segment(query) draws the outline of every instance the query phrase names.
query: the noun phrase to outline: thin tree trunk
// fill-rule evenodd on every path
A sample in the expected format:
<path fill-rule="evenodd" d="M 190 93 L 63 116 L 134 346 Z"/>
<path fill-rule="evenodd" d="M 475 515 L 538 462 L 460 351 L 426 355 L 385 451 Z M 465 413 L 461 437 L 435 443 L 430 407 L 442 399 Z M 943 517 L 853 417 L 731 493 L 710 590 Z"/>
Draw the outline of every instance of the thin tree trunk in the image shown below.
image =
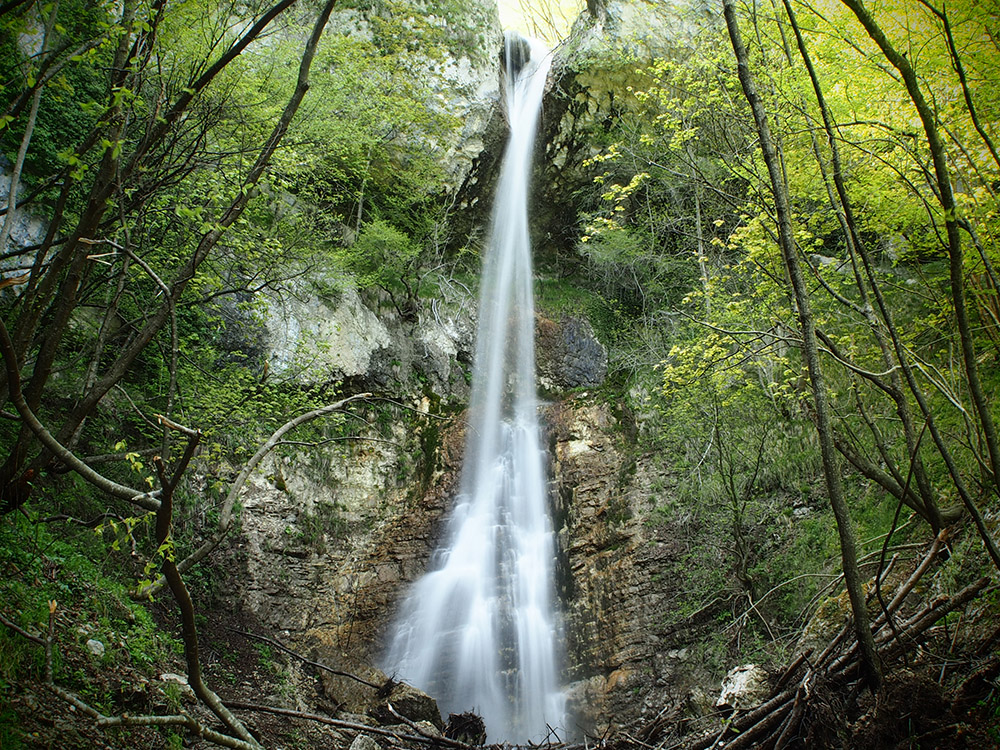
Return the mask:
<path fill-rule="evenodd" d="M 738 75 L 746 98 L 752 110 L 772 188 L 778 220 L 779 245 L 794 293 L 803 340 L 803 348 L 813 393 L 816 423 L 830 503 L 837 523 L 845 582 L 854 617 L 854 626 L 859 645 L 865 682 L 875 691 L 881 682 L 881 673 L 866 606 L 866 599 L 858 566 L 855 536 L 842 485 L 823 373 L 820 365 L 818 344 L 807 286 L 798 259 L 794 242 L 790 206 L 766 113 L 748 64 L 748 55 L 739 30 L 733 0 L 723 0 L 724 15 L 738 66 Z"/>
<path fill-rule="evenodd" d="M 862 302 L 862 310 L 882 353 L 883 361 L 888 369 L 892 395 L 904 432 L 908 453 L 912 457 L 914 474 L 925 510 L 922 514 L 937 534 L 943 524 L 943 520 L 922 462 L 916 450 L 917 432 L 901 378 L 893 363 L 898 361 L 911 389 L 920 388 L 912 374 L 907 354 L 898 336 L 892 314 L 881 292 L 870 255 L 857 226 L 843 176 L 843 169 L 832 118 L 821 86 L 789 0 L 782 0 L 801 56 L 812 84 L 821 115 L 833 166 L 833 179 L 838 201 L 830 193 L 829 198 L 841 224 L 852 259 L 855 276 Z M 865 285 L 857 268 L 857 258 L 860 258 L 885 327 L 884 332 L 872 308 Z M 830 190 L 824 170 L 824 183 L 829 194 Z M 885 334 L 893 344 L 891 351 Z M 821 156 L 817 147 L 817 160 Z"/>
<path fill-rule="evenodd" d="M 994 421 L 981 383 L 966 299 L 960 221 L 944 147 L 934 113 L 920 88 L 916 74 L 907 57 L 896 50 L 860 0 L 841 0 L 854 14 L 886 58 L 899 73 L 924 127 L 932 160 L 938 198 L 944 213 L 949 259 L 951 293 L 966 372 L 966 379 L 988 452 L 994 492 L 1000 493 L 1000 450 Z"/>
<path fill-rule="evenodd" d="M 84 395 L 59 432 L 60 439 L 67 439 L 108 391 L 124 376 L 135 360 L 164 325 L 198 269 L 229 227 L 242 215 L 254 194 L 254 190 L 283 138 L 309 87 L 309 74 L 322 31 L 333 9 L 334 0 L 329 0 L 323 9 L 301 57 L 296 87 L 243 184 L 241 191 L 225 211 L 214 228 L 202 236 L 197 248 L 173 281 L 171 291 L 140 331 L 88 393 Z"/>

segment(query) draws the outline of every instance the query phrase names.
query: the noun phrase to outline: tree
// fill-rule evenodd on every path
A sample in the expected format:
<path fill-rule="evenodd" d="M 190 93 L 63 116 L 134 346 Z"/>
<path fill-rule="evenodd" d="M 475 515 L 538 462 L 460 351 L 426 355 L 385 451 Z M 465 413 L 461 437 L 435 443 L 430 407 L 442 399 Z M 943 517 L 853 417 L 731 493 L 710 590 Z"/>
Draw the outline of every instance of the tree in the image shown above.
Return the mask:
<path fill-rule="evenodd" d="M 37 411 L 47 390 L 56 360 L 83 303 L 92 303 L 102 290 L 101 260 L 113 256 L 111 283 L 117 290 L 102 306 L 105 314 L 79 397 L 53 434 L 59 443 L 72 448 L 96 406 L 126 375 L 165 327 L 171 332 L 171 382 L 166 405 L 172 402 L 176 368 L 178 307 L 211 253 L 243 216 L 272 157 L 281 142 L 307 90 L 309 72 L 317 42 L 306 47 L 297 82 L 283 110 L 250 160 L 239 154 L 245 166 L 233 184 L 206 196 L 202 205 L 186 208 L 176 192 L 211 155 L 209 123 L 214 87 L 228 85 L 226 73 L 244 51 L 294 3 L 286 0 L 263 10 L 235 34 L 219 32 L 228 22 L 227 9 L 221 8 L 201 58 L 174 60 L 174 68 L 164 64 L 171 59 L 163 44 L 170 40 L 172 19 L 161 2 L 146 6 L 137 1 L 126 4 L 106 40 L 112 47 L 105 101 L 88 103 L 104 110 L 83 140 L 66 151 L 66 164 L 52 185 L 57 191 L 46 236 L 40 246 L 20 251 L 31 259 L 31 271 L 8 314 L 18 367 L 31 363 L 23 395 L 30 410 Z M 183 247 L 164 248 L 149 241 L 143 230 L 156 232 L 163 224 L 149 221 L 151 209 L 162 212 L 165 204 L 197 227 Z M 1 471 L 4 486 L 18 477 L 28 461 L 36 472 L 52 460 L 47 448 L 28 460 L 35 437 L 25 425 L 10 449 Z M 123 299 L 135 292 L 149 294 L 149 300 L 119 336 L 114 356 L 108 356 L 109 329 L 119 318 Z M 147 277 L 144 284 L 134 285 L 128 280 L 137 272 Z"/>
<path fill-rule="evenodd" d="M 141 53 L 152 45 L 162 19 L 162 6 L 154 6 L 146 23 L 138 21 L 135 4 L 125 3 L 116 51 L 107 128 L 98 131 L 116 137 L 103 148 L 96 174 L 78 216 L 56 212 L 52 224 L 77 222 L 54 260 L 45 267 L 43 258 L 55 243 L 52 228 L 37 256 L 28 288 L 19 299 L 21 316 L 15 317 L 21 350 L 0 320 L 0 351 L 4 360 L 6 392 L 20 419 L 21 429 L 3 470 L 7 478 L 19 472 L 35 439 L 42 445 L 28 476 L 56 460 L 102 491 L 156 515 L 155 546 L 163 576 L 179 607 L 189 683 L 200 701 L 225 725 L 228 735 L 204 726 L 190 715 L 109 717 L 54 682 L 52 655 L 56 601 L 50 602 L 48 638 L 31 636 L 3 617 L 3 625 L 46 647 L 46 682 L 50 690 L 105 726 L 184 724 L 211 742 L 229 747 L 258 749 L 262 746 L 203 680 L 194 607 L 182 577 L 183 562 L 177 562 L 172 531 L 174 494 L 198 448 L 201 433 L 179 426 L 167 416 L 158 417 L 164 428 L 186 436 L 184 452 L 169 470 L 164 456 L 154 458 L 160 489 L 135 489 L 101 475 L 70 450 L 91 410 L 120 379 L 169 318 L 173 324 L 172 350 L 177 351 L 176 309 L 185 288 L 225 230 L 239 220 L 268 161 L 284 135 L 307 90 L 313 58 L 334 4 L 331 0 L 320 10 L 302 54 L 295 89 L 245 178 L 241 190 L 226 203 L 217 222 L 205 230 L 192 255 L 182 260 L 169 286 L 128 244 L 122 245 L 109 238 L 98 240 L 110 200 L 114 195 L 122 212 L 130 194 L 121 187 L 141 175 L 138 162 L 171 139 L 171 123 L 178 123 L 200 89 L 204 89 L 225 66 L 287 6 L 275 5 L 256 21 L 161 114 L 146 119 L 145 130 L 127 161 L 120 143 L 126 137 L 125 86 L 139 81 L 119 71 L 140 72 L 153 55 Z M 84 396 L 54 436 L 36 416 L 60 341 L 66 334 L 87 274 L 88 249 L 99 244 L 113 248 L 138 265 L 155 281 L 163 301 L 100 376 L 88 375 Z M 341 409 L 351 398 L 301 416 L 283 426 L 248 463 L 232 489 L 229 503 L 211 547 L 228 531 L 235 497 L 251 471 L 284 433 L 306 421 Z M 34 365 L 27 389 L 22 388 L 21 364 L 34 349 Z M 63 209 L 77 178 L 64 170 L 60 199 Z M 33 347 L 38 325 L 48 320 L 39 345 Z M 119 213 L 120 228 L 129 243 L 129 225 Z M 16 191 L 12 188 L 7 220 L 13 217 Z M 37 96 L 27 123 L 29 131 L 37 111 Z M 54 9 L 49 16 L 46 34 L 55 28 Z M 19 164 L 22 160 L 30 132 L 22 138 Z"/>
<path fill-rule="evenodd" d="M 881 680 L 881 671 L 869 622 L 864 592 L 857 562 L 856 543 L 836 457 L 830 411 L 823 370 L 820 364 L 818 342 L 808 291 L 798 258 L 798 251 L 794 242 L 790 205 L 777 151 L 771 136 L 768 119 L 748 65 L 748 55 L 742 39 L 732 0 L 724 0 L 724 12 L 738 66 L 740 81 L 752 110 L 771 184 L 778 221 L 779 244 L 793 291 L 802 337 L 803 353 L 808 370 L 829 500 L 837 521 L 845 581 L 854 617 L 854 628 L 861 650 L 866 682 L 873 691 L 877 689 Z"/>

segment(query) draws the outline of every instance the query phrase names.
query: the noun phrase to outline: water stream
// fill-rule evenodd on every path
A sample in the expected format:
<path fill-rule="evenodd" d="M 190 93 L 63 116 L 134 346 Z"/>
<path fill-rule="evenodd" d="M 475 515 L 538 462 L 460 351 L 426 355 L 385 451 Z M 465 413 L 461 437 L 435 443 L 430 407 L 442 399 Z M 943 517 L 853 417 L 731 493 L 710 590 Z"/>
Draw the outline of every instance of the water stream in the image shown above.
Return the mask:
<path fill-rule="evenodd" d="M 559 684 L 557 637 L 558 621 L 553 592 L 555 543 L 547 506 L 544 454 L 540 442 L 535 384 L 533 283 L 527 209 L 533 145 L 550 54 L 540 44 L 509 34 L 506 41 L 505 90 L 510 132 L 498 186 L 491 238 L 484 265 L 466 449 L 460 487 L 441 547 L 434 553 L 429 572 L 414 585 L 402 608 L 386 661 L 386 671 L 434 696 L 444 714 L 474 711 L 484 718 L 490 742 L 542 741 L 551 727 L 563 727 L 564 700 Z"/>

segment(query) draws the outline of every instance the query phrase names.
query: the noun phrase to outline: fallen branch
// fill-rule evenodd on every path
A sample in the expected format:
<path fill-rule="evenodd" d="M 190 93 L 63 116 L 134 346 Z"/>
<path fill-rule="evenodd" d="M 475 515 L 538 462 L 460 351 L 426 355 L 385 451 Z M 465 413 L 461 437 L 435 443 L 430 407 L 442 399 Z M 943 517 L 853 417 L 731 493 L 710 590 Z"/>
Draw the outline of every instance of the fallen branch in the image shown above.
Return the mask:
<path fill-rule="evenodd" d="M 415 731 L 422 737 L 435 743 L 464 750 L 470 750 L 473 746 L 467 744 L 451 738 L 433 734 L 426 731 L 415 722 L 397 712 L 391 703 L 386 703 L 387 707 L 390 714 L 401 721 Z"/>
<path fill-rule="evenodd" d="M 368 681 L 351 673 L 333 668 L 319 662 L 313 661 L 285 646 L 277 640 L 249 632 L 227 627 L 230 632 L 234 633 L 272 645 L 287 654 L 310 666 L 334 675 L 341 676 L 354 680 L 359 683 L 377 690 L 383 686 Z"/>
<path fill-rule="evenodd" d="M 336 719 L 327 716 L 277 707 L 238 701 L 229 701 L 229 706 L 234 709 L 255 712 L 266 713 L 317 722 L 336 728 L 373 734 L 397 739 L 403 741 L 432 745 L 450 742 L 447 738 L 432 736 L 409 735 L 396 731 L 364 724 Z M 462 747 L 470 746 L 458 745 Z"/>

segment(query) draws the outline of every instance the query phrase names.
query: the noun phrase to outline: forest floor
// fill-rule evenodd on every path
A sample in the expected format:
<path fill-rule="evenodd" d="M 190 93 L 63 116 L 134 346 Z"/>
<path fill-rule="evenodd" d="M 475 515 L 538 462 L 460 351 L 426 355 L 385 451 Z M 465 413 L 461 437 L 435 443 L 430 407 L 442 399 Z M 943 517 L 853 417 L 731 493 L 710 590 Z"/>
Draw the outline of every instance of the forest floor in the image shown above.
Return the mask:
<path fill-rule="evenodd" d="M 937 544 L 884 580 L 882 592 L 871 590 L 874 623 L 886 678 L 875 696 L 860 686 L 853 638 L 842 619 L 800 659 L 771 673 L 770 697 L 761 705 L 724 716 L 694 714 L 682 700 L 651 719 L 621 717 L 619 729 L 574 745 L 552 745 L 550 750 L 619 749 L 687 750 L 794 747 L 875 750 L 894 748 L 1000 748 L 1000 599 L 997 585 L 974 569 L 945 595 L 926 581 L 947 556 L 946 545 Z M 167 594 L 145 609 L 122 598 L 99 599 L 100 587 L 64 561 L 61 573 L 72 583 L 50 619 L 55 683 L 106 716 L 189 714 L 211 728 L 219 725 L 184 683 L 185 666 L 173 602 Z M 236 602 L 216 601 L 198 612 L 200 651 L 206 681 L 268 750 L 350 748 L 363 733 L 383 747 L 432 746 L 460 749 L 475 746 L 445 738 L 413 737 L 422 730 L 413 723 L 390 729 L 373 726 L 369 732 L 357 722 L 378 724 L 369 718 L 343 715 L 324 697 L 319 672 L 266 641 L 275 635 Z M 126 750 L 214 746 L 180 726 L 99 727 L 93 718 L 45 684 L 45 634 L 36 629 L 22 634 L 0 630 L 0 749 Z M 24 575 L 20 588 L 9 578 L 4 583 L 10 594 L 24 596 L 58 578 L 54 562 L 36 570 L 9 562 L 7 572 Z M 240 704 L 274 707 L 289 713 L 280 715 L 239 708 Z M 877 614 L 887 608 L 893 616 L 888 623 Z M 41 557 L 55 562 L 59 557 L 48 550 Z M 375 748 L 361 741 L 354 750 Z M 151 611 L 152 621 L 141 620 L 145 611 Z"/>

